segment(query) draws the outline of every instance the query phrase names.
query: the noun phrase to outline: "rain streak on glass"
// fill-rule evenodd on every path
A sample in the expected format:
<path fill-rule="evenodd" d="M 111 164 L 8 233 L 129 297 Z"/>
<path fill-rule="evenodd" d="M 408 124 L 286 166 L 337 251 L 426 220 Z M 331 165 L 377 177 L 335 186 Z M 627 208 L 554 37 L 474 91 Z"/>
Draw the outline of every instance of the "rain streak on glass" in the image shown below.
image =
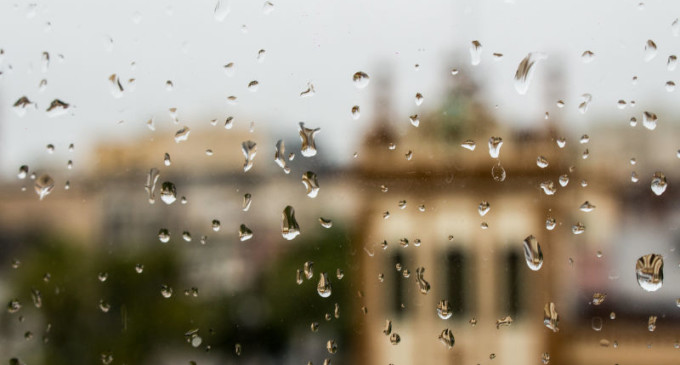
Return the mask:
<path fill-rule="evenodd" d="M 320 128 L 311 129 L 305 127 L 303 122 L 299 122 L 299 133 L 301 140 L 301 154 L 305 157 L 314 157 L 317 153 L 314 137 L 320 130 Z"/>
<path fill-rule="evenodd" d="M 540 61 L 547 59 L 547 55 L 543 53 L 529 53 L 519 64 L 515 74 L 514 81 L 514 85 L 517 92 L 521 95 L 526 94 L 532 81 L 535 70 L 535 64 Z"/>
<path fill-rule="evenodd" d="M 253 233 L 245 224 L 241 224 L 239 228 L 239 238 L 241 242 L 251 239 L 253 235 Z"/>
<path fill-rule="evenodd" d="M 638 259 L 635 266 L 635 270 L 638 284 L 644 290 L 648 292 L 658 291 L 663 286 L 663 257 L 658 254 L 647 254 Z"/>
<path fill-rule="evenodd" d="M 431 285 L 423 278 L 425 269 L 424 267 L 419 267 L 417 268 L 416 269 L 416 278 L 419 290 L 421 294 L 426 294 L 430 291 Z"/>
<path fill-rule="evenodd" d="M 306 195 L 311 198 L 315 198 L 318 194 L 320 188 L 319 187 L 316 174 L 311 171 L 306 171 L 302 176 L 302 182 L 306 189 Z"/>
<path fill-rule="evenodd" d="M 175 202 L 177 197 L 177 194 L 175 185 L 171 182 L 166 181 L 162 183 L 161 187 L 160 196 L 161 200 L 168 205 L 169 205 Z"/>
<path fill-rule="evenodd" d="M 455 342 L 454 336 L 452 331 L 451 330 L 447 328 L 442 331 L 438 338 L 441 343 L 445 345 L 450 349 L 454 346 Z"/>
<path fill-rule="evenodd" d="M 539 243 L 537 239 L 533 235 L 529 235 L 523 242 L 525 258 L 527 265 L 530 269 L 534 271 L 538 271 L 542 267 L 543 261 L 543 254 Z"/>
<path fill-rule="evenodd" d="M 555 305 L 552 301 L 544 306 L 544 325 L 548 328 L 554 332 L 559 332 L 558 324 L 559 320 L 559 316 L 556 310 Z"/>
<path fill-rule="evenodd" d="M 448 300 L 440 300 L 439 304 L 437 306 L 437 313 L 440 318 L 444 320 L 445 320 L 449 319 L 452 315 L 452 310 Z"/>
<path fill-rule="evenodd" d="M 352 79 L 354 83 L 357 88 L 362 89 L 366 87 L 369 83 L 370 79 L 368 75 L 365 72 L 359 71 L 353 75 Z"/>
<path fill-rule="evenodd" d="M 478 65 L 481 61 L 481 54 L 483 49 L 482 45 L 479 41 L 475 40 L 471 42 L 470 50 L 471 64 L 472 65 L 474 66 Z"/>
<path fill-rule="evenodd" d="M 489 153 L 492 158 L 498 158 L 499 156 L 501 146 L 502 148 L 503 141 L 501 137 L 495 137 L 491 136 L 488 142 L 489 152 Z"/>
<path fill-rule="evenodd" d="M 300 234 L 300 228 L 295 218 L 295 214 L 293 206 L 286 206 L 282 213 L 282 221 L 281 230 L 283 238 L 288 240 L 292 240 Z"/>
<path fill-rule="evenodd" d="M 253 166 L 253 161 L 255 157 L 257 150 L 257 146 L 255 142 L 250 140 L 242 142 L 242 152 L 245 158 L 245 160 L 243 168 L 244 172 L 249 171 Z"/>
<path fill-rule="evenodd" d="M 665 175 L 661 172 L 655 172 L 652 178 L 651 185 L 651 191 L 658 196 L 662 195 L 665 191 L 667 189 L 668 185 Z"/>
<path fill-rule="evenodd" d="M 644 49 L 643 58 L 645 62 L 648 62 L 655 58 L 657 54 L 657 47 L 654 41 L 648 39 L 644 47 Z"/>
<path fill-rule="evenodd" d="M 317 285 L 317 291 L 320 296 L 324 298 L 325 298 L 329 297 L 332 293 L 332 289 L 330 281 L 326 272 L 321 272 L 319 281 Z"/>
<path fill-rule="evenodd" d="M 51 193 L 55 185 L 54 180 L 47 174 L 43 174 L 35 180 L 34 190 L 38 195 L 40 200 L 44 199 L 48 195 Z"/>

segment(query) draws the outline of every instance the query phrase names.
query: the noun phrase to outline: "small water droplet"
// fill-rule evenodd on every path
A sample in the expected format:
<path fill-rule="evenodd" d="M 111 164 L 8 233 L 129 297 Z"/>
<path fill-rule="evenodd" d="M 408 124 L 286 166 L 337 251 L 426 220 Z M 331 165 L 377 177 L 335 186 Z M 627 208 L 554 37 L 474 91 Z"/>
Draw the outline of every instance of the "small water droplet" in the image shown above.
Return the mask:
<path fill-rule="evenodd" d="M 597 292 L 593 294 L 592 304 L 596 306 L 598 306 L 602 304 L 606 298 L 607 295 L 603 293 Z"/>
<path fill-rule="evenodd" d="M 587 93 L 581 96 L 581 99 L 583 101 L 579 104 L 578 109 L 581 114 L 585 114 L 587 111 L 589 106 L 592 101 L 592 95 Z"/>
<path fill-rule="evenodd" d="M 48 195 L 51 193 L 55 185 L 54 181 L 48 174 L 44 174 L 35 180 L 34 186 L 34 190 L 38 195 L 40 200 L 44 199 Z"/>
<path fill-rule="evenodd" d="M 311 82 L 307 82 L 307 88 L 300 93 L 300 97 L 310 97 L 315 95 L 315 90 L 314 86 Z"/>
<path fill-rule="evenodd" d="M 410 122 L 414 127 L 418 127 L 420 122 L 419 119 L 418 114 L 414 114 L 410 116 L 409 117 Z"/>
<path fill-rule="evenodd" d="M 287 165 L 285 157 L 285 144 L 283 140 L 278 140 L 276 144 L 276 149 L 274 159 L 275 163 L 280 167 L 281 167 L 286 174 L 290 173 L 290 169 Z"/>
<path fill-rule="evenodd" d="M 160 196 L 161 200 L 168 205 L 169 205 L 175 202 L 177 197 L 177 194 L 175 185 L 171 182 L 166 181 L 162 183 L 161 187 Z"/>
<path fill-rule="evenodd" d="M 535 68 L 534 65 L 538 63 L 539 61 L 547 59 L 547 55 L 543 53 L 529 53 L 519 64 L 515 74 L 514 83 L 515 88 L 517 92 L 521 95 L 526 94 L 532 81 Z"/>
<path fill-rule="evenodd" d="M 326 298 L 330 296 L 332 292 L 332 289 L 330 281 L 326 272 L 321 272 L 319 281 L 317 285 L 317 291 L 320 296 L 324 298 Z"/>
<path fill-rule="evenodd" d="M 665 88 L 667 92 L 672 92 L 674 91 L 676 86 L 674 82 L 672 81 L 667 81 L 665 84 Z"/>
<path fill-rule="evenodd" d="M 648 62 L 655 58 L 657 54 L 657 47 L 654 41 L 650 40 L 647 40 L 646 44 L 645 44 L 643 56 L 645 62 Z"/>
<path fill-rule="evenodd" d="M 503 142 L 502 138 L 498 137 L 495 137 L 491 136 L 488 142 L 489 152 L 489 153 L 492 158 L 497 158 L 499 157 L 500 149 L 502 146 Z"/>
<path fill-rule="evenodd" d="M 553 230 L 556 226 L 556 220 L 553 218 L 552 217 L 548 217 L 546 220 L 545 225 L 547 230 Z"/>
<path fill-rule="evenodd" d="M 317 151 L 314 138 L 316 134 L 320 131 L 320 128 L 311 129 L 305 127 L 303 122 L 299 122 L 299 133 L 301 140 L 301 154 L 305 157 L 311 157 L 316 155 Z"/>
<path fill-rule="evenodd" d="M 420 93 L 416 93 L 415 98 L 415 103 L 418 107 L 419 106 L 423 103 L 424 99 L 423 95 Z"/>
<path fill-rule="evenodd" d="M 643 114 L 643 126 L 649 130 L 653 130 L 656 128 L 657 124 L 657 117 L 655 113 L 644 111 Z"/>
<path fill-rule="evenodd" d="M 481 54 L 483 50 L 482 44 L 479 41 L 475 40 L 471 42 L 470 50 L 471 64 L 471 65 L 475 66 L 479 64 L 481 61 Z"/>
<path fill-rule="evenodd" d="M 595 208 L 596 207 L 587 201 L 585 201 L 579 208 L 581 211 L 586 212 L 590 212 L 594 210 Z"/>
<path fill-rule="evenodd" d="M 243 165 L 244 172 L 249 171 L 253 166 L 253 161 L 255 157 L 257 150 L 257 146 L 255 142 L 250 140 L 242 142 L 242 152 L 245 158 L 244 167 Z"/>
<path fill-rule="evenodd" d="M 572 232 L 574 235 L 578 235 L 584 233 L 586 228 L 581 222 L 578 222 L 572 226 Z"/>
<path fill-rule="evenodd" d="M 18 116 L 23 117 L 26 113 L 28 107 L 38 108 L 37 107 L 37 105 L 29 100 L 26 96 L 21 96 L 13 105 L 13 109 Z"/>
<path fill-rule="evenodd" d="M 358 105 L 354 105 L 351 109 L 351 113 L 354 120 L 358 120 L 360 116 L 360 108 Z"/>
<path fill-rule="evenodd" d="M 236 67 L 235 63 L 231 62 L 228 63 L 223 66 L 223 67 L 225 74 L 229 77 L 233 77 L 235 73 L 236 69 Z"/>
<path fill-rule="evenodd" d="M 544 310 L 544 325 L 548 328 L 554 332 L 559 332 L 558 324 L 559 320 L 559 316 L 556 310 L 554 302 L 550 302 L 545 305 Z"/>
<path fill-rule="evenodd" d="M 396 333 L 392 333 L 389 338 L 390 342 L 392 345 L 396 345 L 400 343 L 401 339 L 401 337 Z"/>
<path fill-rule="evenodd" d="M 427 294 L 430 290 L 431 286 L 430 285 L 424 278 L 424 274 L 425 268 L 423 267 L 419 267 L 417 268 L 416 269 L 416 278 L 419 290 L 421 294 Z"/>
<path fill-rule="evenodd" d="M 326 228 L 330 228 L 333 226 L 333 222 L 329 219 L 326 219 L 322 217 L 319 217 L 319 223 L 320 223 L 322 227 Z"/>
<path fill-rule="evenodd" d="M 548 180 L 550 181 L 545 181 L 540 183 L 540 187 L 546 195 L 551 196 L 555 194 L 557 190 L 557 188 L 552 180 Z"/>
<path fill-rule="evenodd" d="M 240 343 L 236 343 L 235 346 L 235 353 L 238 357 L 239 356 L 242 354 L 242 345 Z"/>
<path fill-rule="evenodd" d="M 566 139 L 562 137 L 556 139 L 556 142 L 559 148 L 564 148 L 566 145 Z"/>
<path fill-rule="evenodd" d="M 478 212 L 480 216 L 485 216 L 490 210 L 490 205 L 487 201 L 483 201 L 479 204 L 478 208 Z"/>
<path fill-rule="evenodd" d="M 313 198 L 317 196 L 320 189 L 318 184 L 317 177 L 315 173 L 311 171 L 306 171 L 302 176 L 302 182 L 306 189 L 306 193 L 308 197 Z"/>
<path fill-rule="evenodd" d="M 262 9 L 264 15 L 268 15 L 269 14 L 274 10 L 275 6 L 272 2 L 268 1 L 265 1 Z"/>
<path fill-rule="evenodd" d="M 29 167 L 27 165 L 23 165 L 21 166 L 20 167 L 17 176 L 20 179 L 25 179 L 27 176 L 29 171 Z"/>
<path fill-rule="evenodd" d="M 513 322 L 513 318 L 512 320 L 511 316 L 506 316 L 506 317 L 499 319 L 496 320 L 496 328 L 499 329 L 501 328 L 499 327 L 509 327 Z M 476 325 L 476 320 L 475 323 Z"/>
<path fill-rule="evenodd" d="M 595 59 L 595 55 L 592 51 L 588 50 L 587 50 L 583 52 L 581 56 L 583 63 L 590 63 Z"/>
<path fill-rule="evenodd" d="M 459 73 L 459 70 L 455 68 L 451 69 L 451 75 L 455 76 L 456 75 Z"/>
<path fill-rule="evenodd" d="M 383 331 L 382 331 L 384 335 L 388 336 L 391 334 L 392 330 L 392 321 L 388 319 L 387 318 Z"/>
<path fill-rule="evenodd" d="M 335 354 L 337 351 L 337 344 L 336 346 L 334 339 L 333 341 L 332 339 L 327 341 L 326 346 L 327 351 L 331 354 Z"/>
<path fill-rule="evenodd" d="M 314 267 L 314 262 L 310 261 L 306 261 L 303 266 L 303 271 L 306 279 L 312 279 L 312 278 L 314 274 L 313 265 Z"/>
<path fill-rule="evenodd" d="M 21 305 L 18 299 L 15 298 L 15 299 L 10 300 L 7 306 L 8 313 L 10 313 L 12 314 L 17 312 L 21 309 Z"/>
<path fill-rule="evenodd" d="M 492 168 L 491 173 L 494 180 L 498 182 L 503 182 L 506 178 L 506 172 L 505 170 L 500 163 L 501 162 L 497 162 Z"/>
<path fill-rule="evenodd" d="M 239 228 L 239 240 L 242 242 L 251 239 L 253 235 L 253 233 L 245 224 L 241 224 Z"/>
<path fill-rule="evenodd" d="M 266 54 L 266 50 L 264 49 L 260 49 L 257 54 L 257 55 L 256 59 L 258 63 L 263 63 L 265 59 Z"/>
<path fill-rule="evenodd" d="M 540 168 L 544 168 L 548 167 L 549 163 L 547 159 L 545 157 L 541 156 L 540 155 L 537 159 L 537 166 Z"/>
<path fill-rule="evenodd" d="M 218 0 L 216 3 L 214 10 L 214 17 L 218 22 L 222 22 L 227 16 L 230 12 L 230 6 L 227 0 Z"/>
<path fill-rule="evenodd" d="M 282 224 L 281 229 L 283 238 L 287 240 L 292 240 L 300 234 L 300 228 L 295 218 L 295 214 L 293 206 L 286 206 L 282 214 Z"/>
<path fill-rule="evenodd" d="M 252 198 L 251 194 L 247 193 L 246 193 L 243 198 L 242 209 L 244 211 L 248 211 L 252 202 Z"/>
<path fill-rule="evenodd" d="M 639 258 L 636 263 L 635 270 L 639 286 L 644 290 L 648 292 L 658 291 L 663 286 L 663 256 L 658 254 L 648 254 Z"/>
<path fill-rule="evenodd" d="M 365 73 L 361 71 L 357 71 L 353 76 L 353 81 L 356 87 L 360 89 L 364 88 L 368 85 L 370 80 L 369 76 Z"/>
<path fill-rule="evenodd" d="M 135 272 L 139 274 L 143 273 L 144 267 L 144 265 L 142 264 L 136 264 L 135 267 Z"/>
<path fill-rule="evenodd" d="M 70 106 L 69 104 L 58 99 L 54 99 L 50 104 L 46 111 L 47 112 L 49 117 L 56 117 L 61 115 L 66 114 L 66 113 Z"/>
<path fill-rule="evenodd" d="M 648 331 L 652 332 L 656 330 L 656 326 L 657 316 L 650 316 L 648 320 Z"/>
<path fill-rule="evenodd" d="M 471 151 L 474 151 L 476 147 L 476 143 L 472 140 L 465 140 L 461 145 L 461 147 Z"/>
<path fill-rule="evenodd" d="M 542 267 L 543 261 L 543 256 L 542 251 L 540 245 L 537 240 L 533 235 L 529 235 L 523 242 L 525 258 L 527 265 L 530 269 L 534 271 L 538 271 Z"/>
<path fill-rule="evenodd" d="M 339 280 L 343 279 L 344 275 L 344 273 L 342 269 L 338 268 L 336 271 L 336 276 L 338 280 Z"/>
<path fill-rule="evenodd" d="M 668 71 L 673 71 L 676 69 L 677 65 L 677 56 L 675 55 L 669 55 L 668 59 L 667 60 L 667 67 Z"/>
<path fill-rule="evenodd" d="M 170 234 L 167 228 L 162 228 L 159 230 L 158 237 L 160 241 L 160 242 L 165 243 L 169 242 L 170 238 Z"/>
<path fill-rule="evenodd" d="M 651 186 L 651 190 L 658 196 L 659 196 L 664 193 L 668 186 L 665 175 L 663 173 L 659 172 L 655 172 L 652 179 Z"/>
<path fill-rule="evenodd" d="M 444 320 L 445 320 L 449 319 L 452 315 L 452 310 L 448 300 L 440 300 L 439 304 L 437 306 L 437 313 L 440 318 Z"/>
<path fill-rule="evenodd" d="M 451 330 L 447 328 L 442 331 L 438 338 L 441 343 L 447 346 L 448 349 L 450 349 L 454 346 L 455 342 L 454 336 L 452 331 Z"/>
<path fill-rule="evenodd" d="M 173 293 L 173 289 L 170 286 L 166 285 L 162 285 L 161 288 L 161 295 L 165 298 L 167 299 L 171 297 Z"/>
<path fill-rule="evenodd" d="M 257 80 L 253 80 L 248 83 L 247 88 L 250 92 L 255 92 L 257 91 L 259 87 L 259 83 Z"/>

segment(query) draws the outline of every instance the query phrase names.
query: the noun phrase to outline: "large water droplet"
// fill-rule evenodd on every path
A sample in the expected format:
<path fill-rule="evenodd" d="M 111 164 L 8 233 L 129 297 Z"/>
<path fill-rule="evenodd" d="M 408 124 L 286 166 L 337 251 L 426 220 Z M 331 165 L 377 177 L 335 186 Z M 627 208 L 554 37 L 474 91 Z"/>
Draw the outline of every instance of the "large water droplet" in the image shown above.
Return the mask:
<path fill-rule="evenodd" d="M 419 267 L 417 268 L 416 269 L 416 278 L 419 290 L 421 294 L 427 294 L 430 290 L 431 286 L 430 285 L 424 278 L 424 274 L 425 268 L 423 267 Z"/>
<path fill-rule="evenodd" d="M 440 318 L 444 320 L 445 320 L 449 319 L 452 315 L 452 310 L 448 300 L 440 300 L 439 304 L 437 306 L 437 313 Z"/>
<path fill-rule="evenodd" d="M 529 235 L 523 242 L 525 258 L 527 265 L 530 269 L 534 271 L 538 271 L 542 267 L 543 261 L 543 256 L 542 251 L 540 245 L 537 240 L 533 235 Z"/>
<path fill-rule="evenodd" d="M 48 174 L 44 174 L 39 177 L 35 180 L 34 188 L 35 192 L 39 195 L 39 199 L 41 200 L 51 193 L 55 185 L 54 181 Z"/>
<path fill-rule="evenodd" d="M 471 64 L 471 65 L 475 66 L 479 64 L 481 61 L 481 54 L 483 50 L 482 44 L 479 41 L 475 40 L 471 42 L 470 50 Z"/>
<path fill-rule="evenodd" d="M 503 182 L 506 178 L 506 172 L 502 165 L 498 161 L 492 168 L 491 173 L 494 180 L 498 182 Z"/>
<path fill-rule="evenodd" d="M 657 47 L 654 41 L 650 40 L 648 40 L 645 45 L 644 50 L 643 57 L 645 62 L 648 62 L 655 58 L 657 54 Z"/>
<path fill-rule="evenodd" d="M 544 325 L 548 328 L 554 332 L 559 332 L 558 324 L 559 320 L 559 316 L 555 308 L 555 304 L 552 302 L 545 304 L 544 311 Z"/>
<path fill-rule="evenodd" d="M 284 140 L 278 140 L 276 144 L 276 149 L 274 159 L 275 159 L 275 163 L 281 167 L 286 174 L 290 173 L 290 169 L 287 165 L 285 154 L 285 145 L 283 141 Z"/>
<path fill-rule="evenodd" d="M 302 176 L 302 182 L 306 189 L 306 193 L 308 197 L 312 198 L 316 197 L 320 189 L 318 184 L 317 177 L 315 173 L 311 171 L 306 171 Z"/>
<path fill-rule="evenodd" d="M 332 294 L 332 290 L 330 281 L 326 272 L 321 272 L 320 277 L 317 287 L 317 291 L 320 296 L 324 298 L 328 297 Z"/>
<path fill-rule="evenodd" d="M 644 111 L 643 114 L 643 126 L 649 130 L 653 130 L 656 128 L 657 124 L 657 119 L 658 119 L 655 113 Z"/>
<path fill-rule="evenodd" d="M 251 239 L 253 235 L 253 233 L 245 224 L 241 224 L 239 228 L 239 238 L 241 242 Z"/>
<path fill-rule="evenodd" d="M 175 202 L 177 197 L 177 194 L 175 185 L 171 182 L 165 181 L 167 182 L 163 182 L 161 186 L 160 197 L 163 202 L 169 205 Z"/>
<path fill-rule="evenodd" d="M 564 175 L 560 175 L 558 179 L 559 184 L 563 187 L 567 186 L 567 185 L 569 182 L 569 176 L 566 174 L 562 174 Z"/>
<path fill-rule="evenodd" d="M 317 152 L 314 139 L 315 135 L 320 131 L 320 128 L 311 129 L 305 127 L 303 122 L 299 122 L 299 133 L 301 140 L 301 154 L 305 157 L 309 157 L 316 156 Z"/>
<path fill-rule="evenodd" d="M 447 328 L 442 331 L 438 338 L 441 343 L 445 345 L 450 349 L 454 346 L 455 342 L 454 336 L 451 330 Z"/>
<path fill-rule="evenodd" d="M 214 11 L 214 17 L 217 21 L 222 22 L 230 12 L 230 8 L 229 3 L 225 0 L 218 0 L 215 6 Z"/>
<path fill-rule="evenodd" d="M 370 79 L 368 75 L 365 72 L 359 71 L 353 75 L 353 81 L 354 83 L 357 88 L 362 89 L 366 87 L 369 83 Z"/>
<path fill-rule="evenodd" d="M 648 292 L 658 291 L 663 285 L 663 259 L 662 255 L 656 254 L 648 254 L 639 258 L 636 263 L 635 268 L 638 283 L 641 288 Z"/>
<path fill-rule="evenodd" d="M 242 142 L 242 152 L 245 158 L 244 167 L 243 165 L 244 172 L 249 171 L 253 166 L 253 161 L 255 157 L 257 150 L 257 146 L 255 142 L 250 140 Z"/>
<path fill-rule="evenodd" d="M 658 196 L 659 196 L 664 193 L 668 186 L 665 175 L 661 172 L 655 172 L 652 179 L 651 186 L 651 190 Z"/>
<path fill-rule="evenodd" d="M 501 146 L 502 148 L 503 141 L 501 137 L 495 137 L 491 136 L 488 142 L 489 153 L 492 158 L 498 158 L 499 156 Z"/>
<path fill-rule="evenodd" d="M 292 240 L 300 234 L 300 228 L 295 218 L 295 214 L 293 206 L 286 206 L 282 214 L 282 224 L 281 229 L 283 238 L 288 240 Z"/>
<path fill-rule="evenodd" d="M 547 55 L 543 53 L 529 53 L 519 64 L 515 74 L 514 83 L 515 88 L 518 93 L 522 95 L 526 94 L 533 78 L 534 71 L 535 69 L 534 65 L 539 61 L 547 59 Z"/>

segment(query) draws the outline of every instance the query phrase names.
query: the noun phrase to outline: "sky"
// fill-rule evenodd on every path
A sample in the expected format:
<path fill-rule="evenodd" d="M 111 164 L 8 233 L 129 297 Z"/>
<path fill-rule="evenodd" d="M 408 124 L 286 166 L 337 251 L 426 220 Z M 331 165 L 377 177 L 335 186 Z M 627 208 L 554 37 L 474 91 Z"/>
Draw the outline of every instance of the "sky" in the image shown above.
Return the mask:
<path fill-rule="evenodd" d="M 540 124 L 546 111 L 557 117 L 578 134 L 605 120 L 626 122 L 632 114 L 651 109 L 671 123 L 678 92 L 666 92 L 665 82 L 677 79 L 678 71 L 669 71 L 666 66 L 668 55 L 680 53 L 680 41 L 671 24 L 680 14 L 680 3 L 655 1 L 523 1 L 491 0 L 479 1 L 329 0 L 271 1 L 219 1 L 219 12 L 215 11 L 218 1 L 95 1 L 56 0 L 3 2 L 0 6 L 0 48 L 4 51 L 0 65 L 0 175 L 13 177 L 20 165 L 46 160 L 45 145 L 53 143 L 59 156 L 73 142 L 82 161 L 88 158 L 97 144 L 173 137 L 174 131 L 185 125 L 195 130 L 210 127 L 209 121 L 233 116 L 235 128 L 247 128 L 253 121 L 256 131 L 278 138 L 294 138 L 299 121 L 321 129 L 316 142 L 329 158 L 342 162 L 350 159 L 374 114 L 373 100 L 380 89 L 376 79 L 388 76 L 395 121 L 408 122 L 408 116 L 437 106 L 445 89 L 456 82 L 450 71 L 453 67 L 481 82 L 484 100 L 504 123 L 528 128 Z M 533 80 L 524 96 L 515 91 L 513 77 L 520 61 L 531 52 L 543 52 L 548 58 L 535 64 Z M 67 114 L 50 118 L 45 111 L 54 98 L 71 104 Z M 11 106 L 23 95 L 38 105 L 20 117 Z M 481 63 L 471 66 L 469 48 L 474 39 L 482 44 Z M 372 81 L 364 88 L 357 88 L 351 77 L 357 70 L 367 73 Z M 593 100 L 586 115 L 576 111 L 582 94 L 591 93 Z M 646 63 L 644 49 L 647 40 L 653 40 L 658 47 L 657 56 Z M 125 91 L 115 97 L 109 77 L 116 73 Z M 635 112 L 615 107 L 618 99 L 636 102 Z M 358 104 L 362 110 L 359 119 L 352 119 L 351 108 Z M 581 55 L 588 49 L 596 55 L 586 64 Z M 177 108 L 178 124 L 173 123 L 168 109 Z M 223 65 L 234 63 L 234 75 L 228 76 Z M 43 67 L 42 52 L 50 53 L 49 66 Z M 150 131 L 145 123 L 152 117 L 157 131 Z M 425 96 L 419 107 L 414 102 L 416 92 Z M 248 90 L 250 81 L 258 81 L 257 92 Z M 565 107 L 559 110 L 555 104 L 557 98 L 565 100 Z M 314 96 L 300 96 L 312 84 Z M 45 78 L 47 85 L 41 92 L 38 84 Z M 228 96 L 237 96 L 235 104 L 228 102 Z M 563 74 L 555 79 L 554 70 Z M 134 87 L 127 82 L 134 77 Z"/>

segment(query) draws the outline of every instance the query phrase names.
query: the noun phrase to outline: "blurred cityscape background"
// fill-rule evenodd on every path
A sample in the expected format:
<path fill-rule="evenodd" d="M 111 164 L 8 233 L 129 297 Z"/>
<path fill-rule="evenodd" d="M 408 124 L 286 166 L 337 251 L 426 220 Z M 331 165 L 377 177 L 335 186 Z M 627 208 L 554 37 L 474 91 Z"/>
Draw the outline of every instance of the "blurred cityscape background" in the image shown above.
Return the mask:
<path fill-rule="evenodd" d="M 0 315 L 0 355 L 11 364 L 306 364 L 353 363 L 364 364 L 540 364 L 676 364 L 680 354 L 680 194 L 673 184 L 680 179 L 680 128 L 674 78 L 680 27 L 672 11 L 654 3 L 628 2 L 610 17 L 602 4 L 575 25 L 578 35 L 552 34 L 526 47 L 523 41 L 493 49 L 503 38 L 479 37 L 506 29 L 511 40 L 552 19 L 561 30 L 560 8 L 526 2 L 426 3 L 410 18 L 411 5 L 393 4 L 381 29 L 376 4 L 365 9 L 375 31 L 399 36 L 422 25 L 429 30 L 466 29 L 445 46 L 425 32 L 392 45 L 369 46 L 383 35 L 340 25 L 353 8 L 329 4 L 206 2 L 200 5 L 105 3 L 102 9 L 82 8 L 88 19 L 70 24 L 80 4 L 66 1 L 60 6 L 33 1 L 3 5 L 6 35 L 0 38 L 1 141 L 0 228 L 0 297 L 7 305 Z M 346 48 L 321 21 L 336 12 L 339 18 L 329 24 L 371 54 L 327 59 Z M 609 29 L 634 18 L 650 29 L 605 47 Z M 276 31 L 295 34 L 311 20 L 312 43 L 278 44 Z M 494 5 L 507 10 L 511 20 L 524 12 L 531 21 L 512 31 L 490 20 L 500 17 Z M 235 48 L 226 56 L 204 48 L 215 45 L 211 26 L 225 26 L 224 45 Z M 162 39 L 178 51 L 181 60 L 159 58 L 151 44 Z M 95 29 L 97 51 L 79 37 Z M 323 75 L 340 68 L 341 87 Z M 549 40 L 569 41 L 569 45 L 543 46 Z M 394 19 L 413 20 L 398 30 Z M 69 36 L 79 44 L 60 43 Z"/>

